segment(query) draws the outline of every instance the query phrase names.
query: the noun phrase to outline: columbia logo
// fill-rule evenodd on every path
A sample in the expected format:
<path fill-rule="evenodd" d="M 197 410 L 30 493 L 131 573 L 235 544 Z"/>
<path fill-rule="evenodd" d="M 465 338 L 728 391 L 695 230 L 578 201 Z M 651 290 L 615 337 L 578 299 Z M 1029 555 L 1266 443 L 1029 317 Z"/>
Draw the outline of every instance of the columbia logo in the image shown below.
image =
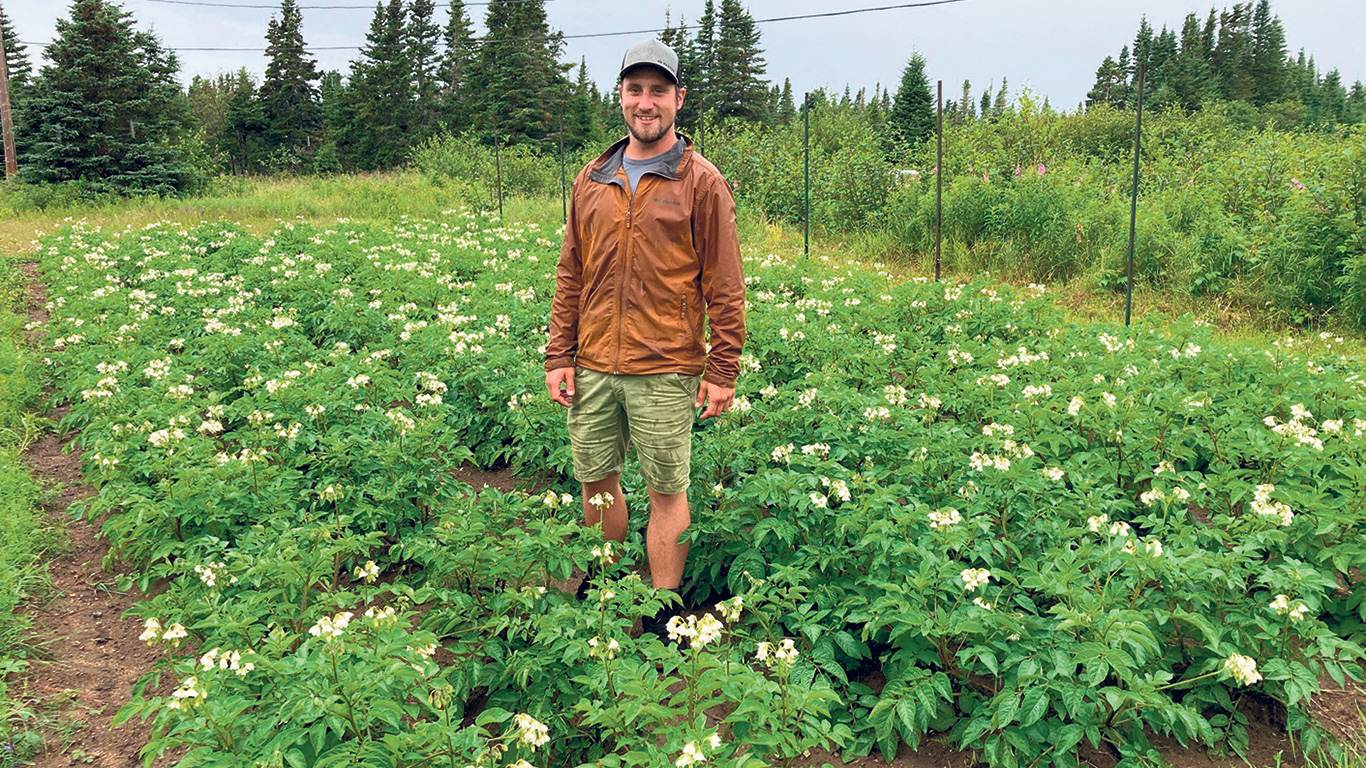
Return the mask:
<path fill-rule="evenodd" d="M 681 205 L 680 201 L 663 199 L 657 197 L 652 199 L 653 202 L 674 206 L 679 206 Z"/>

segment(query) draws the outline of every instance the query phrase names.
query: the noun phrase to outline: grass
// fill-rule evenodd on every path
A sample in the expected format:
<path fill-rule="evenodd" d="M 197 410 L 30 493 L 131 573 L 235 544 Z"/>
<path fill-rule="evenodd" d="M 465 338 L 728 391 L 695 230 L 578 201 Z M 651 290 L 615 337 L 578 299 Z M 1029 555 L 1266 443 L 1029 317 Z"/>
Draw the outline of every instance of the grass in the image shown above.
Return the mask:
<path fill-rule="evenodd" d="M 21 459 L 22 452 L 36 435 L 34 417 L 29 412 L 39 400 L 41 376 L 36 360 L 25 346 L 21 315 L 25 293 L 23 275 L 10 259 L 0 259 L 0 746 L 9 745 L 20 759 L 41 747 L 41 739 L 31 727 L 35 714 L 24 702 L 11 697 L 7 684 L 11 676 L 24 670 L 28 645 L 23 637 L 28 627 L 28 618 L 15 612 L 46 584 L 46 571 L 38 565 L 53 542 L 52 530 L 44 523 L 39 508 L 40 490 Z"/>
<path fill-rule="evenodd" d="M 158 221 L 192 222 L 228 219 L 257 232 L 267 231 L 282 221 L 300 219 L 321 223 L 344 219 L 386 224 L 403 216 L 438 219 L 446 212 L 465 205 L 457 187 L 439 185 L 414 172 L 306 178 L 219 178 L 201 195 L 182 199 L 164 198 L 57 203 L 40 209 L 17 188 L 0 184 L 0 254 L 30 258 L 37 238 L 79 218 L 108 229 L 139 227 Z M 1261 305 L 1253 294 L 1235 293 L 1198 296 L 1187 292 L 1136 284 L 1131 312 L 1136 323 L 1160 325 L 1185 315 L 1211 325 L 1220 336 L 1263 344 L 1271 337 L 1308 335 L 1275 308 Z M 842 263 L 883 263 L 890 272 L 906 277 L 934 275 L 933 254 L 912 252 L 887 231 L 835 233 L 814 232 L 811 239 L 812 253 Z M 1124 291 L 1097 286 L 1099 274 L 1089 274 L 1049 286 L 1058 301 L 1078 321 L 1122 323 L 1125 316 Z M 739 221 L 742 245 L 750 252 L 793 254 L 803 252 L 803 234 L 798 227 L 766 220 L 755 212 L 741 208 Z M 510 220 L 533 221 L 554 229 L 562 222 L 560 199 L 556 197 L 505 199 L 503 216 Z M 986 263 L 1001 264 L 1001 255 L 949 250 L 943 255 L 943 278 L 956 279 L 977 275 Z M 1030 282 L 1022 266 L 1017 272 L 996 269 L 999 280 L 1019 284 Z"/>

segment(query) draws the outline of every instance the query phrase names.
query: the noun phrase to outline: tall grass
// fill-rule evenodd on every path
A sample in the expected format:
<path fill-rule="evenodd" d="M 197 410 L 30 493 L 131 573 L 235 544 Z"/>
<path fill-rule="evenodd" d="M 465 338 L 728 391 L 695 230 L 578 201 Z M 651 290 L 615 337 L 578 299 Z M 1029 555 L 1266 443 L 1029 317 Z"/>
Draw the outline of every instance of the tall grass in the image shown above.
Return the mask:
<path fill-rule="evenodd" d="M 0 748 L 9 745 L 6 754 L 21 757 L 33 753 L 42 742 L 26 726 L 32 714 L 22 702 L 11 701 L 8 680 L 26 666 L 27 646 L 24 635 L 29 619 L 15 612 L 44 584 L 46 570 L 41 567 L 42 553 L 52 545 L 51 532 L 42 521 L 38 506 L 40 491 L 19 457 L 34 435 L 32 415 L 25 413 L 36 405 L 40 391 L 40 374 L 37 362 L 24 346 L 22 326 L 23 275 L 9 259 L 0 258 Z"/>

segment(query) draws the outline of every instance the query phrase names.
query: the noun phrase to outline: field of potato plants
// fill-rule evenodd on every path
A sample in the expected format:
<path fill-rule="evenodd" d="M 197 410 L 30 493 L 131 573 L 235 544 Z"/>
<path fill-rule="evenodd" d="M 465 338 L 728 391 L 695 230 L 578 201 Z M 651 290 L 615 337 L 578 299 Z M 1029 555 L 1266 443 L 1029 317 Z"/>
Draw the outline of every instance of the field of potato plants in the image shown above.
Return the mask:
<path fill-rule="evenodd" d="M 1110 752 L 1128 766 L 1156 761 L 1155 736 L 1237 752 L 1247 743 L 1247 701 L 1275 706 L 1306 753 L 1336 750 L 1307 713 L 1320 679 L 1361 680 L 1366 632 L 1366 384 L 1332 338 L 1286 339 L 1261 350 L 1222 343 L 1197 324 L 1128 329 L 1068 323 L 1042 286 L 934 283 L 809 259 L 747 255 L 750 333 L 734 411 L 696 427 L 686 602 L 695 622 L 679 646 L 631 636 L 632 623 L 661 605 L 632 567 L 645 558 L 637 532 L 582 604 L 558 587 L 602 552 L 599 534 L 581 526 L 563 413 L 546 398 L 541 365 L 559 233 L 455 210 L 435 221 L 403 219 L 391 226 L 284 224 L 262 237 L 231 224 L 159 225 L 111 233 L 77 225 L 43 239 L 39 252 L 49 290 L 51 366 L 96 495 L 83 504 L 152 597 L 137 608 L 146 640 L 167 654 L 119 717 L 154 721 L 150 755 L 183 748 L 185 766 L 748 766 L 793 764 L 817 746 L 856 756 L 939 738 L 995 766 L 1076 766 L 1082 745 Z M 507 467 L 538 490 L 506 493 L 457 482 L 453 469 Z M 624 475 L 636 527 L 645 519 L 640 476 Z"/>

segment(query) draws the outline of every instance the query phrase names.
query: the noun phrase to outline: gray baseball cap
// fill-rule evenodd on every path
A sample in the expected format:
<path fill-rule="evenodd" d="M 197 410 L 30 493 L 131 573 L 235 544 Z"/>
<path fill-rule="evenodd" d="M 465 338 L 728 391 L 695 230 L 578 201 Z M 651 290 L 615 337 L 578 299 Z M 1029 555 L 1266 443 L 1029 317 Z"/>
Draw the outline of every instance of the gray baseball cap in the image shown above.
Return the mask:
<path fill-rule="evenodd" d="M 678 55 L 666 44 L 656 39 L 651 39 L 639 43 L 631 47 L 625 54 L 618 78 L 625 76 L 629 69 L 642 65 L 650 65 L 660 68 L 677 85 L 680 80 Z"/>

